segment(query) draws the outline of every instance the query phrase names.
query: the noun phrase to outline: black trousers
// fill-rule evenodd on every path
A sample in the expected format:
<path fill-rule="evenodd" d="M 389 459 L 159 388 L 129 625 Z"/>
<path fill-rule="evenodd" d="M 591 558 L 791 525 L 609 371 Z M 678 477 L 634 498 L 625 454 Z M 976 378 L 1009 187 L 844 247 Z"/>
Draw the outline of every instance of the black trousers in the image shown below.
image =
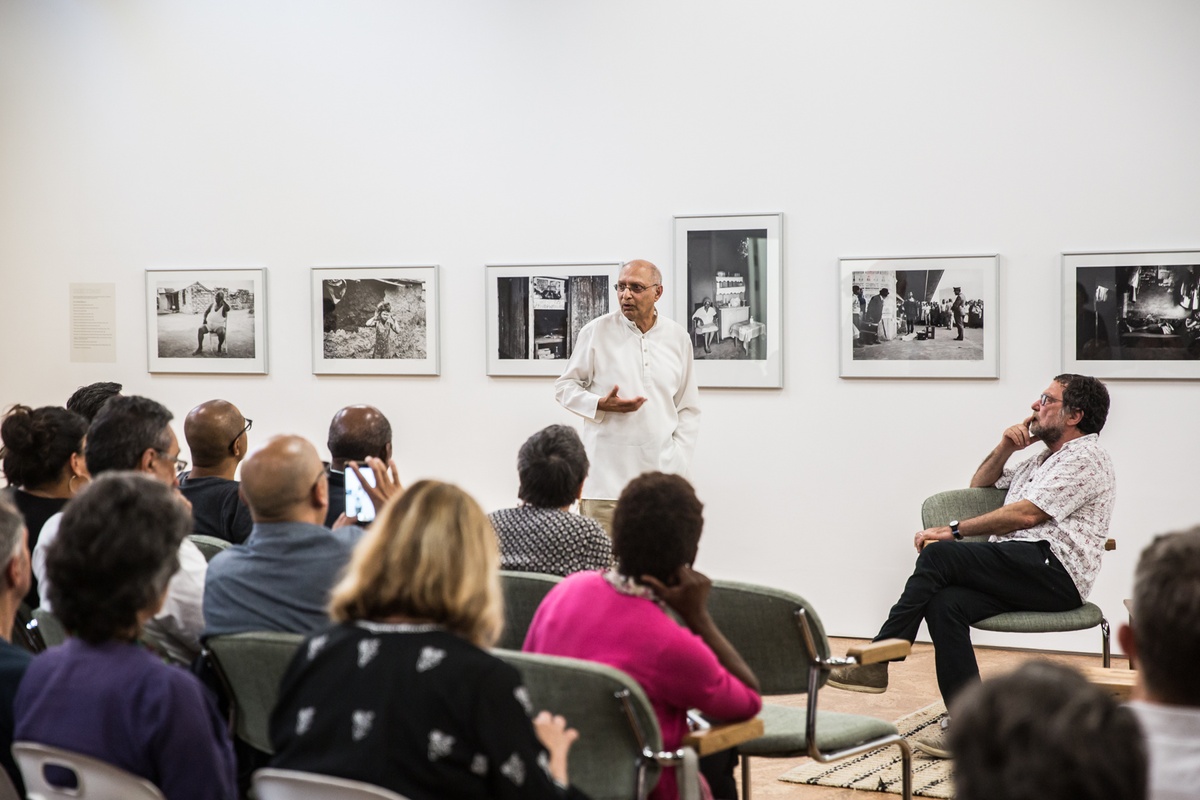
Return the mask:
<path fill-rule="evenodd" d="M 1006 611 L 1062 611 L 1076 609 L 1083 603 L 1070 575 L 1052 553 L 1047 542 L 970 543 L 949 541 L 929 543 L 917 558 L 915 569 L 875 640 L 898 637 L 913 642 L 923 618 L 927 623 L 934 646 L 938 686 L 947 707 L 962 688 L 979 678 L 978 668 L 970 638 L 970 624 Z"/>

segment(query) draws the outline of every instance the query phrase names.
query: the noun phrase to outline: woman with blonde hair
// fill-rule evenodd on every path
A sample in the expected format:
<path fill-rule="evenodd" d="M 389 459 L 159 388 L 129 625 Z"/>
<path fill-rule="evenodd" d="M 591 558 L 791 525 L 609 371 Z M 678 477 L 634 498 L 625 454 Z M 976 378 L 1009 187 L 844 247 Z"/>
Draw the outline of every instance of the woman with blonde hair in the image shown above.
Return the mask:
<path fill-rule="evenodd" d="M 271 720 L 271 740 L 276 752 L 271 766 L 315 772 L 376 784 L 415 800 L 512 797 L 555 798 L 584 796 L 567 785 L 566 754 L 578 733 L 544 711 L 530 724 L 528 696 L 515 669 L 486 652 L 499 636 L 503 618 L 495 536 L 481 507 L 456 485 L 423 480 L 387 503 L 356 549 L 343 580 L 334 588 L 329 608 L 335 625 L 306 639 L 282 680 L 279 700 Z"/>

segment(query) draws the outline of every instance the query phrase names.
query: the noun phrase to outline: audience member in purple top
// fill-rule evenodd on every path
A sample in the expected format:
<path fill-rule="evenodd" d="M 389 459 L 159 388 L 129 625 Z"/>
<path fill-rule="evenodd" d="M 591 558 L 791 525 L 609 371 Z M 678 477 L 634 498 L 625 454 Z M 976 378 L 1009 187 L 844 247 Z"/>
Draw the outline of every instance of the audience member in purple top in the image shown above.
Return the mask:
<path fill-rule="evenodd" d="M 686 714 L 691 707 L 715 719 L 730 721 L 751 718 L 761 709 L 757 678 L 708 615 L 706 600 L 712 581 L 693 569 L 703 522 L 702 506 L 689 483 L 680 476 L 654 472 L 635 477 L 620 494 L 613 520 L 613 547 L 618 566 L 606 573 L 592 572 L 571 574 L 549 592 L 536 612 L 524 644 L 525 651 L 578 658 L 603 663 L 626 672 L 638 682 L 656 710 L 666 750 L 677 749 L 687 731 Z M 702 771 L 717 798 L 736 798 L 736 784 L 731 773 L 737 757 L 729 751 L 701 760 Z M 677 796 L 675 774 L 667 769 L 650 795 L 651 800 L 671 800 Z M 669 606 L 689 627 L 681 627 L 665 612 Z"/>
<path fill-rule="evenodd" d="M 28 668 L 14 703 L 15 739 L 43 743 L 97 758 L 154 782 L 170 800 L 234 800 L 236 796 L 234 756 L 226 730 L 211 698 L 191 673 L 163 662 L 137 642 L 143 625 L 161 608 L 170 578 L 178 568 L 180 542 L 191 531 L 190 513 L 170 486 L 127 471 L 102 474 L 65 509 L 56 539 L 47 552 L 48 591 L 56 614 L 74 638 L 39 655 Z"/>

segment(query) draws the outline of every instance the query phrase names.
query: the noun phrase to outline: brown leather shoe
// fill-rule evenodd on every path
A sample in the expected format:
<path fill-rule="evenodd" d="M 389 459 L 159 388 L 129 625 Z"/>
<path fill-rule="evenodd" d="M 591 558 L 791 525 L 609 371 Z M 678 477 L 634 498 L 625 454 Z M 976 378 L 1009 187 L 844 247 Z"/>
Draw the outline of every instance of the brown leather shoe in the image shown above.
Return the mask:
<path fill-rule="evenodd" d="M 832 670 L 827 681 L 827 685 L 844 690 L 865 693 L 882 693 L 886 691 L 888 684 L 888 662 L 837 668 Z"/>

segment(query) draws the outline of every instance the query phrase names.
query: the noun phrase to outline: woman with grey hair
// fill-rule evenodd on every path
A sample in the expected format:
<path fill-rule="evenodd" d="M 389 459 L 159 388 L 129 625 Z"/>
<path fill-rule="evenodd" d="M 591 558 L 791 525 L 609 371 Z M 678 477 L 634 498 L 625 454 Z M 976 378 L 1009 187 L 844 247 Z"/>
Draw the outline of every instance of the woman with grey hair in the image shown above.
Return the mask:
<path fill-rule="evenodd" d="M 192 529 L 192 517 L 175 490 L 161 482 L 129 471 L 102 474 L 67 505 L 58 533 L 47 554 L 48 594 L 55 612 L 72 638 L 36 657 L 27 671 L 14 701 L 15 740 L 37 742 L 97 758 L 155 783 L 170 800 L 233 800 L 237 797 L 234 757 L 226 728 L 210 697 L 191 673 L 166 664 L 139 641 L 143 625 L 161 609 L 171 575 L 178 569 L 179 544 Z"/>
<path fill-rule="evenodd" d="M 580 495 L 590 465 L 582 442 L 574 429 L 563 425 L 552 425 L 534 434 L 521 447 L 518 457 L 519 490 L 520 506 L 493 512 L 489 517 L 499 541 L 502 569 L 550 574 L 562 576 L 582 571 L 608 569 L 613 560 L 610 540 L 601 525 L 591 518 L 570 512 L 570 508 Z"/>

